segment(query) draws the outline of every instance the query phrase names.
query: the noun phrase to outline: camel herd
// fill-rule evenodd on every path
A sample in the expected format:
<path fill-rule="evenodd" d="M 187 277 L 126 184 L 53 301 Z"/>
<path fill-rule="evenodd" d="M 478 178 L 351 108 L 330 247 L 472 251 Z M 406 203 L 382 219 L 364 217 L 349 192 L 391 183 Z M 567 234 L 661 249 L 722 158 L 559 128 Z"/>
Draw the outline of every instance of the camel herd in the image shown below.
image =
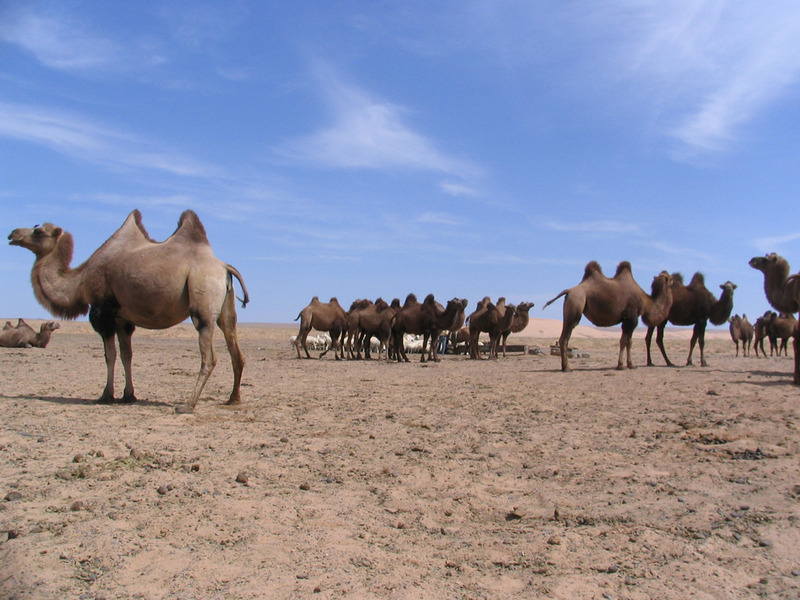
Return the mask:
<path fill-rule="evenodd" d="M 132 335 L 136 326 L 163 330 L 190 318 L 200 337 L 201 368 L 191 395 L 176 411 L 191 413 L 216 363 L 213 341 L 215 323 L 222 330 L 233 366 L 234 384 L 227 404 L 239 404 L 244 358 L 237 340 L 234 277 L 243 291 L 242 307 L 248 303 L 248 294 L 240 271 L 215 257 L 200 219 L 189 209 L 181 214 L 176 231 L 162 243 L 149 238 L 138 210 L 133 210 L 119 229 L 80 266 L 72 268 L 73 235 L 52 224 L 13 230 L 8 243 L 26 248 L 36 255 L 31 275 L 35 297 L 54 316 L 70 319 L 89 313 L 89 322 L 103 339 L 108 380 L 99 402 L 135 402 L 132 374 Z M 763 272 L 766 298 L 777 313 L 769 311 L 752 326 L 745 316 L 731 316 L 735 285 L 728 281 L 721 285 L 722 293 L 716 298 L 705 286 L 703 276 L 697 272 L 687 286 L 679 274 L 660 273 L 654 277 L 649 295 L 635 281 L 629 261 L 620 262 L 613 278 L 606 277 L 597 262 L 587 263 L 581 282 L 546 303 L 545 307 L 564 296 L 562 331 L 559 340 L 562 371 L 569 371 L 568 354 L 570 336 L 583 315 L 598 327 L 622 325 L 617 369 L 633 368 L 630 354 L 632 333 L 641 320 L 646 326 L 647 365 L 653 365 L 650 350 L 653 331 L 666 365 L 672 365 L 663 346 L 665 325 L 694 326 L 686 365 L 691 365 L 695 344 L 699 346 L 701 365 L 705 366 L 704 337 L 708 320 L 717 326 L 729 321 L 732 338 L 747 356 L 754 337 L 757 356 L 766 336 L 775 350 L 785 352 L 789 336 L 794 338 L 794 383 L 800 386 L 800 332 L 792 313 L 800 312 L 800 274 L 790 275 L 789 262 L 774 253 L 749 260 L 750 266 Z M 487 296 L 467 318 L 465 299 L 453 298 L 443 307 L 430 293 L 421 303 L 410 293 L 404 303 L 358 300 L 346 312 L 335 298 L 324 304 L 316 297 L 299 313 L 300 329 L 294 343 L 299 357 L 311 358 L 306 343 L 311 329 L 329 333 L 332 343 L 320 356 L 332 349 L 337 359 L 369 357 L 371 338 L 395 361 L 409 361 L 402 341 L 410 334 L 422 336 L 421 362 L 438 361 L 439 334 L 450 332 L 454 340 L 467 339 L 472 359 L 481 358 L 477 343 L 481 332 L 489 335 L 489 356 L 495 359 L 510 333 L 523 330 L 533 303 L 507 304 L 503 298 L 493 304 Z M 45 346 L 59 323 L 45 322 L 38 333 L 20 318 L 16 328 L 7 322 L 0 335 L 0 346 Z M 114 394 L 114 370 L 118 343 L 126 381 L 122 398 L 117 400 Z"/>

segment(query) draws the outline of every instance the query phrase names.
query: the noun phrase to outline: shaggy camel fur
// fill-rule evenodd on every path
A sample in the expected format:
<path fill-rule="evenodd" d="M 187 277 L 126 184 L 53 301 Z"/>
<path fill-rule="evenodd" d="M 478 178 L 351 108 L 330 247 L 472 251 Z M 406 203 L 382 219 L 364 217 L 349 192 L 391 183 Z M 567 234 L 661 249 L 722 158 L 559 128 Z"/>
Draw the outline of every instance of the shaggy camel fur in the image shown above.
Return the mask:
<path fill-rule="evenodd" d="M 688 366 L 693 364 L 692 359 L 695 343 L 699 346 L 702 367 L 708 366 L 704 356 L 705 332 L 708 321 L 717 326 L 724 324 L 730 316 L 733 308 L 733 293 L 737 286 L 729 281 L 721 285 L 722 293 L 717 300 L 705 286 L 703 274 L 697 272 L 688 286 L 684 286 L 682 276 L 678 273 L 673 273 L 671 285 L 673 300 L 667 320 L 674 325 L 685 326 L 693 325 L 693 332 L 690 342 L 690 349 L 686 364 Z M 667 365 L 674 366 L 667 356 L 663 342 L 664 332 L 667 321 L 657 324 L 648 324 L 648 330 L 645 337 L 647 353 L 647 365 L 652 367 L 651 350 L 652 332 L 656 331 L 656 343 Z"/>
<path fill-rule="evenodd" d="M 754 257 L 748 262 L 751 267 L 761 271 L 764 275 L 764 283 L 765 293 L 768 301 L 777 311 L 789 314 L 800 311 L 800 278 L 797 274 L 789 276 L 790 267 L 788 262 L 783 258 L 772 252 L 764 257 Z M 794 341 L 794 378 L 792 382 L 796 385 L 800 385 L 800 333 L 795 328 Z"/>
<path fill-rule="evenodd" d="M 84 263 L 74 269 L 70 267 L 74 245 L 72 235 L 49 223 L 30 229 L 16 229 L 9 236 L 10 244 L 25 247 L 36 255 L 31 277 L 35 294 L 40 303 L 54 315 L 64 318 L 74 318 L 89 311 L 90 324 L 103 337 L 108 380 L 99 402 L 114 402 L 114 368 L 116 360 L 115 337 L 118 341 L 126 379 L 122 402 L 136 402 L 131 372 L 132 354 L 131 337 L 136 326 L 152 329 L 167 329 L 190 317 L 199 335 L 201 368 L 191 396 L 176 412 L 188 413 L 192 411 L 216 363 L 213 340 L 215 322 L 223 332 L 233 365 L 234 383 L 228 404 L 240 403 L 240 386 L 244 359 L 237 340 L 235 300 L 232 277 L 238 278 L 244 294 L 242 305 L 246 305 L 248 296 L 241 274 L 234 268 L 214 256 L 204 228 L 196 214 L 189 209 L 181 214 L 176 231 L 166 240 L 160 243 L 151 239 L 142 225 L 140 211 L 133 210 L 119 229 Z"/>
<path fill-rule="evenodd" d="M 429 359 L 435 362 L 439 361 L 436 349 L 436 341 L 441 331 L 451 331 L 455 329 L 455 325 L 467 304 L 467 300 L 454 298 L 448 302 L 444 310 L 435 300 L 433 294 L 429 294 L 421 304 L 416 299 L 415 294 L 409 294 L 402 309 L 395 314 L 391 323 L 392 334 L 395 355 L 398 361 L 408 361 L 403 343 L 403 334 L 408 333 L 422 335 L 423 339 L 421 362 L 425 362 L 429 352 Z M 430 350 L 426 353 L 429 339 L 431 343 Z"/>
<path fill-rule="evenodd" d="M 320 354 L 320 359 L 332 348 L 337 361 L 343 358 L 343 335 L 346 325 L 347 315 L 335 296 L 327 303 L 320 302 L 318 297 L 314 296 L 311 301 L 298 315 L 294 320 L 300 320 L 300 328 L 295 343 L 298 359 L 302 358 L 299 350 L 302 346 L 307 359 L 311 358 L 306 345 L 306 340 L 311 329 L 319 331 L 328 332 L 332 340 L 331 346 Z"/>
<path fill-rule="evenodd" d="M 750 347 L 754 336 L 754 328 L 745 315 L 741 317 L 737 314 L 729 319 L 730 324 L 729 329 L 731 337 L 736 347 L 736 352 L 735 357 L 739 356 L 739 344 L 741 341 L 742 347 L 742 353 L 743 357 L 748 356 Z"/>
<path fill-rule="evenodd" d="M 774 353 L 780 356 L 782 351 L 788 357 L 788 340 L 793 337 L 798 324 L 797 320 L 793 315 L 782 313 L 779 315 L 773 311 L 767 311 L 764 316 L 766 334 L 770 342 L 771 351 L 770 356 Z M 779 345 L 778 339 L 781 340 Z"/>
<path fill-rule="evenodd" d="M 508 338 L 511 333 L 518 333 L 524 330 L 529 325 L 529 311 L 535 304 L 531 302 L 521 302 L 516 308 L 514 312 L 510 327 L 501 333 L 501 338 L 504 358 L 506 358 L 506 343 Z"/>
<path fill-rule="evenodd" d="M 23 348 L 32 347 L 45 348 L 48 344 L 51 338 L 52 332 L 60 328 L 59 323 L 54 321 L 45 322 L 41 324 L 39 332 L 37 332 L 22 319 L 18 319 L 17 327 L 12 327 L 8 321 L 0 334 L 0 347 L 16 347 Z"/>
<path fill-rule="evenodd" d="M 513 304 L 506 305 L 505 298 L 501 297 L 496 304 L 489 303 L 479 310 L 472 313 L 469 318 L 470 344 L 470 359 L 482 359 L 478 346 L 478 340 L 481 332 L 489 333 L 489 359 L 497 359 L 498 355 L 497 350 L 500 338 L 503 332 L 510 329 L 516 308 Z"/>
<path fill-rule="evenodd" d="M 562 296 L 566 296 L 563 309 L 563 325 L 559 341 L 562 371 L 566 372 L 571 370 L 568 363 L 568 351 L 570 335 L 584 314 L 596 326 L 607 327 L 622 323 L 622 331 L 617 369 L 624 370 L 623 353 L 627 353 L 627 368 L 635 368 L 631 358 L 631 347 L 632 335 L 638 323 L 640 315 L 647 314 L 649 322 L 660 322 L 662 315 L 668 313 L 672 301 L 668 275 L 664 272 L 655 278 L 661 281 L 657 284 L 654 279 L 654 289 L 658 289 L 658 295 L 649 297 L 635 281 L 632 275 L 630 262 L 626 261 L 619 263 L 615 276 L 611 279 L 605 276 L 597 262 L 592 261 L 586 265 L 582 281 L 575 287 L 565 290 L 544 305 L 543 309 Z"/>

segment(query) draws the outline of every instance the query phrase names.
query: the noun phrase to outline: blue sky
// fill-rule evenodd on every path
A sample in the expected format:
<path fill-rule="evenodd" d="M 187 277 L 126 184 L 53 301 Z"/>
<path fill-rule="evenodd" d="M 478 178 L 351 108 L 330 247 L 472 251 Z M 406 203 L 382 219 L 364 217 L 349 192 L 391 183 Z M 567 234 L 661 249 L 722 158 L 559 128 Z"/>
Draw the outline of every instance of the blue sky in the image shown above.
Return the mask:
<path fill-rule="evenodd" d="M 314 295 L 342 300 L 434 293 L 439 300 L 506 296 L 510 302 L 535 301 L 532 316 L 561 319 L 560 305 L 540 310 L 545 301 L 580 281 L 585 263 L 596 259 L 610 276 L 621 259 L 631 261 L 635 278 L 646 290 L 657 271 L 703 272 L 714 294 L 727 279 L 737 284 L 734 311 L 754 317 L 767 309 L 761 274 L 746 266 L 750 257 L 776 250 L 800 270 L 800 135 L 800 4 L 793 0 L 758 3 L 690 0 L 359 2 L 57 1 L 0 0 L 0 196 L 7 230 L 49 221 L 75 234 L 74 266 L 86 259 L 138 207 L 153 238 L 166 239 L 184 208 L 194 208 L 205 225 L 216 254 L 242 271 L 253 301 L 239 316 L 242 321 L 290 322 Z M 9 246 L 0 255 L 0 272 L 5 283 L 0 317 L 46 317 L 30 290 L 31 253 Z"/>

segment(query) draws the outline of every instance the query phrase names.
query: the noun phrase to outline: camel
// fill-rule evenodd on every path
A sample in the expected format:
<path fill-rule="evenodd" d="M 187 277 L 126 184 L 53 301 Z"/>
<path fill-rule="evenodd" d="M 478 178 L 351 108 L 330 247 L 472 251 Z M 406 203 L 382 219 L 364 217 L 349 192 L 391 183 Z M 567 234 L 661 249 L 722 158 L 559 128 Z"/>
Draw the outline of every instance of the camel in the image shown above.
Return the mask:
<path fill-rule="evenodd" d="M 482 308 L 472 313 L 469 319 L 470 343 L 470 359 L 482 359 L 478 347 L 478 339 L 481 332 L 487 332 L 489 336 L 489 359 L 497 359 L 497 352 L 498 344 L 503 332 L 510 329 L 516 308 L 513 304 L 506 305 L 505 298 L 501 297 L 496 304 L 488 303 Z"/>
<path fill-rule="evenodd" d="M 775 352 L 779 357 L 783 351 L 785 356 L 788 356 L 788 340 L 793 336 L 798 325 L 797 319 L 793 315 L 784 313 L 778 314 L 773 311 L 767 311 L 764 316 L 766 334 L 770 342 L 771 351 L 770 356 Z M 781 340 L 780 345 L 777 339 Z"/>
<path fill-rule="evenodd" d="M 717 326 L 724 324 L 730 316 L 733 308 L 733 293 L 737 286 L 729 281 L 720 285 L 722 291 L 718 300 L 705 286 L 704 276 L 697 271 L 688 286 L 683 285 L 683 276 L 679 273 L 673 273 L 671 287 L 673 300 L 667 320 L 659 324 L 648 325 L 648 330 L 645 337 L 647 353 L 647 365 L 652 367 L 651 350 L 652 332 L 656 331 L 656 343 L 667 365 L 674 366 L 667 356 L 663 342 L 664 332 L 667 322 L 681 326 L 693 325 L 693 332 L 690 342 L 690 349 L 686 364 L 688 366 L 693 365 L 692 359 L 695 343 L 699 346 L 701 366 L 708 366 L 704 353 L 705 333 L 708 321 Z"/>
<path fill-rule="evenodd" d="M 98 402 L 107 403 L 114 402 L 114 369 L 116 358 L 115 337 L 118 341 L 126 379 L 122 402 L 136 402 L 132 377 L 132 335 L 136 326 L 148 329 L 167 329 L 190 317 L 199 335 L 201 366 L 192 394 L 187 401 L 175 410 L 180 413 L 191 413 L 216 364 L 213 340 L 215 322 L 222 330 L 233 365 L 234 385 L 227 404 L 238 404 L 244 360 L 236 335 L 236 316 L 233 277 L 238 280 L 243 292 L 242 307 L 250 300 L 243 279 L 238 270 L 214 256 L 204 228 L 196 214 L 190 210 L 182 212 L 175 232 L 163 242 L 156 242 L 146 233 L 139 210 L 133 210 L 116 232 L 80 266 L 71 268 L 74 243 L 72 235 L 51 223 L 29 229 L 15 229 L 9 236 L 10 244 L 30 249 L 36 256 L 31 275 L 35 296 L 41 304 L 56 316 L 69 319 L 88 313 L 91 325 L 103 338 L 108 381 Z"/>
<path fill-rule="evenodd" d="M 294 320 L 300 320 L 300 328 L 295 343 L 298 359 L 302 358 L 300 352 L 300 347 L 304 349 L 307 360 L 311 358 L 306 343 L 306 339 L 311 329 L 328 332 L 332 340 L 331 346 L 320 354 L 320 359 L 332 348 L 336 359 L 344 358 L 343 343 L 343 336 L 347 319 L 347 315 L 335 296 L 327 303 L 320 302 L 318 297 L 314 296 L 311 301 L 298 315 Z M 340 356 L 339 348 L 342 348 Z"/>
<path fill-rule="evenodd" d="M 345 339 L 343 353 L 345 349 L 349 359 L 357 358 L 361 360 L 362 335 L 359 324 L 362 311 L 373 305 L 372 301 L 365 299 L 360 299 L 354 301 L 347 313 L 343 335 Z"/>
<path fill-rule="evenodd" d="M 439 359 L 436 350 L 436 341 L 440 332 L 444 330 L 452 331 L 467 305 L 467 300 L 455 298 L 447 302 L 447 306 L 443 311 L 440 304 L 436 302 L 433 294 L 429 294 L 422 303 L 418 302 L 413 294 L 409 294 L 402 309 L 395 314 L 391 322 L 392 336 L 394 343 L 394 351 L 398 362 L 402 361 L 409 362 L 403 344 L 403 334 L 407 333 L 423 335 L 423 343 L 421 357 L 421 362 L 426 362 L 426 353 L 430 359 L 437 363 Z M 432 344 L 427 354 L 426 350 L 429 339 Z"/>
<path fill-rule="evenodd" d="M 617 368 L 622 371 L 626 366 L 623 362 L 623 353 L 627 354 L 627 368 L 631 369 L 635 368 L 631 358 L 631 349 L 632 335 L 643 313 L 649 314 L 648 320 L 655 322 L 665 310 L 668 312 L 672 299 L 663 271 L 656 279 L 662 279 L 662 284 L 653 287 L 660 289 L 657 296 L 649 297 L 633 279 L 630 262 L 626 261 L 620 262 L 613 278 L 609 278 L 604 275 L 600 266 L 595 260 L 586 265 L 583 279 L 577 286 L 563 291 L 544 305 L 543 309 L 562 296 L 566 296 L 563 308 L 563 324 L 559 342 L 562 371 L 567 372 L 571 370 L 568 363 L 569 340 L 572 332 L 584 314 L 595 326 L 606 327 L 621 324 L 622 330 Z"/>
<path fill-rule="evenodd" d="M 370 353 L 370 347 L 371 339 L 374 335 L 378 339 L 379 345 L 378 360 L 380 360 L 381 349 L 386 350 L 391 336 L 391 321 L 394 316 L 400 309 L 399 300 L 395 298 L 390 306 L 387 302 L 381 298 L 377 298 L 375 302 L 360 312 L 359 319 L 359 328 L 362 334 L 362 345 L 364 349 L 364 357 L 368 360 L 371 358 Z"/>
<path fill-rule="evenodd" d="M 729 319 L 730 324 L 729 329 L 731 337 L 736 347 L 736 352 L 735 357 L 739 357 L 739 344 L 741 341 L 742 347 L 742 353 L 743 357 L 748 356 L 751 343 L 754 336 L 754 328 L 745 315 L 740 316 L 737 314 Z"/>
<path fill-rule="evenodd" d="M 529 323 L 529 311 L 535 304 L 531 302 L 522 302 L 516 307 L 510 327 L 501 333 L 502 346 L 504 359 L 506 356 L 506 343 L 508 338 L 511 333 L 518 333 L 524 330 Z"/>
<path fill-rule="evenodd" d="M 759 358 L 759 347 L 765 358 L 766 358 L 766 353 L 764 347 L 764 338 L 767 337 L 767 324 L 765 319 L 766 315 L 773 311 L 767 311 L 764 316 L 757 318 L 754 324 L 754 341 L 753 348 L 755 349 L 756 357 Z"/>
<path fill-rule="evenodd" d="M 763 257 L 754 257 L 748 262 L 751 267 L 761 271 L 764 275 L 764 283 L 765 293 L 768 301 L 777 311 L 789 314 L 800 311 L 800 276 L 796 274 L 789 277 L 790 265 L 785 259 L 774 253 L 770 253 Z M 792 382 L 796 385 L 800 385 L 800 333 L 795 329 L 793 346 L 794 350 L 794 378 Z"/>
<path fill-rule="evenodd" d="M 12 327 L 8 321 L 0 334 L 0 347 L 17 347 L 22 348 L 33 347 L 44 348 L 48 345 L 53 331 L 60 328 L 59 323 L 54 321 L 45 322 L 41 324 L 39 332 L 37 332 L 22 319 L 18 319 L 17 327 Z"/>

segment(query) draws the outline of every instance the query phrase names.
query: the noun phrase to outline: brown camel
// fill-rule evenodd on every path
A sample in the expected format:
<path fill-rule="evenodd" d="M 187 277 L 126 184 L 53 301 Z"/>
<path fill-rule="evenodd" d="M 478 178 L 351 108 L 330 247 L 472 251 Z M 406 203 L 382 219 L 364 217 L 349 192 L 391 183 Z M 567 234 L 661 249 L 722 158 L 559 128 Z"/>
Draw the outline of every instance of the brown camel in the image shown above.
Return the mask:
<path fill-rule="evenodd" d="M 33 347 L 44 348 L 48 345 L 53 331 L 60 328 L 59 323 L 54 321 L 45 322 L 41 324 L 39 332 L 37 332 L 22 319 L 18 319 L 18 323 L 16 327 L 12 327 L 8 321 L 0 334 L 0 347 L 17 347 L 22 348 Z"/>
<path fill-rule="evenodd" d="M 70 319 L 89 312 L 90 324 L 103 337 L 108 380 L 99 402 L 114 402 L 114 368 L 116 360 L 115 337 L 118 341 L 126 379 L 122 402 L 136 402 L 131 372 L 132 354 L 131 338 L 136 325 L 147 329 L 163 329 L 171 327 L 190 317 L 199 335 L 201 368 L 190 398 L 175 410 L 182 413 L 191 413 L 216 363 L 213 340 L 215 322 L 222 330 L 233 365 L 234 381 L 228 404 L 240 403 L 240 386 L 244 359 L 237 340 L 235 300 L 232 277 L 238 278 L 244 294 L 243 307 L 249 300 L 241 274 L 234 268 L 214 256 L 204 228 L 196 214 L 190 210 L 182 212 L 176 231 L 166 240 L 160 243 L 151 239 L 142 224 L 140 211 L 133 210 L 119 229 L 85 262 L 74 269 L 70 267 L 74 243 L 71 234 L 49 223 L 30 229 L 16 229 L 9 236 L 10 244 L 25 247 L 37 255 L 31 275 L 35 296 L 43 306 L 56 316 Z"/>
<path fill-rule="evenodd" d="M 562 332 L 559 341 L 562 371 L 566 372 L 571 370 L 568 363 L 568 351 L 570 335 L 584 314 L 595 326 L 604 327 L 622 324 L 622 331 L 617 369 L 624 370 L 623 353 L 627 353 L 627 368 L 635 368 L 630 355 L 632 336 L 640 317 L 645 313 L 649 315 L 648 320 L 657 321 L 661 312 L 668 311 L 672 298 L 667 285 L 659 285 L 659 296 L 649 297 L 635 281 L 632 275 L 630 262 L 626 261 L 619 263 L 615 276 L 611 279 L 605 276 L 597 262 L 592 261 L 586 265 L 582 281 L 575 287 L 565 290 L 544 305 L 545 308 L 560 297 L 566 296 L 564 303 Z M 656 278 L 665 279 L 663 273 Z"/>
<path fill-rule="evenodd" d="M 518 333 L 524 330 L 529 325 L 529 311 L 535 304 L 531 302 L 521 302 L 516 308 L 509 328 L 502 332 L 501 336 L 504 358 L 506 358 L 506 343 L 508 338 L 511 333 Z"/>
<path fill-rule="evenodd" d="M 767 328 L 765 318 L 765 316 L 773 311 L 767 311 L 765 315 L 757 318 L 754 324 L 754 342 L 753 346 L 757 357 L 759 357 L 759 347 L 765 358 L 766 358 L 766 353 L 764 347 L 764 338 L 767 337 Z"/>
<path fill-rule="evenodd" d="M 426 351 L 429 339 L 431 343 L 429 354 L 429 359 L 435 362 L 439 361 L 436 349 L 436 341 L 440 332 L 444 330 L 451 331 L 467 304 L 467 300 L 455 298 L 447 302 L 447 306 L 443 311 L 432 294 L 429 294 L 422 303 L 418 302 L 413 294 L 409 294 L 403 307 L 393 318 L 391 324 L 395 353 L 398 361 L 409 362 L 403 344 L 403 334 L 408 333 L 422 335 L 423 339 L 421 362 L 426 362 Z"/>
<path fill-rule="evenodd" d="M 733 306 L 733 293 L 737 286 L 729 281 L 719 286 L 723 290 L 717 300 L 705 286 L 703 274 L 697 272 L 693 277 L 689 285 L 684 286 L 682 276 L 678 273 L 673 273 L 671 287 L 673 300 L 668 317 L 668 322 L 680 326 L 693 326 L 693 332 L 690 343 L 690 349 L 686 364 L 688 366 L 692 365 L 692 355 L 696 343 L 699 347 L 702 367 L 708 366 L 704 354 L 705 341 L 704 337 L 708 321 L 717 326 L 724 324 L 730 316 Z M 667 365 L 674 366 L 667 356 L 663 342 L 664 331 L 667 321 L 657 324 L 648 324 L 648 330 L 645 337 L 647 353 L 647 365 L 652 367 L 651 350 L 652 332 L 656 331 L 656 342 Z"/>
<path fill-rule="evenodd" d="M 764 283 L 765 293 L 768 301 L 777 311 L 789 314 L 800 311 L 800 278 L 797 274 L 789 276 L 790 267 L 788 262 L 783 258 L 772 252 L 764 257 L 754 257 L 749 262 L 750 266 L 761 271 L 764 275 Z M 800 385 L 800 334 L 796 328 L 794 336 L 794 385 Z"/>
<path fill-rule="evenodd" d="M 739 344 L 741 341 L 742 347 L 742 353 L 743 357 L 748 356 L 750 347 L 754 336 L 754 328 L 745 315 L 741 317 L 737 314 L 728 319 L 730 324 L 729 329 L 731 337 L 736 347 L 736 352 L 735 357 L 739 356 Z"/>
<path fill-rule="evenodd" d="M 343 353 L 346 353 L 348 358 L 352 359 L 356 358 L 361 359 L 362 335 L 359 324 L 362 311 L 373 305 L 372 301 L 365 299 L 359 299 L 352 302 L 350 308 L 346 313 L 347 317 L 345 321 L 345 325 L 343 335 Z"/>
<path fill-rule="evenodd" d="M 767 311 L 764 316 L 766 334 L 770 342 L 771 351 L 769 356 L 773 356 L 773 352 L 780 356 L 782 351 L 788 357 L 788 340 L 795 335 L 795 331 L 798 325 L 798 321 L 793 315 L 784 313 L 778 314 L 773 311 Z M 782 341 L 778 343 L 779 338 Z"/>
<path fill-rule="evenodd" d="M 471 314 L 469 320 L 470 342 L 470 359 L 482 359 L 478 347 L 478 340 L 481 332 L 489 333 L 489 359 L 497 359 L 497 349 L 502 332 L 510 329 L 516 308 L 513 304 L 506 305 L 505 298 L 500 297 L 496 305 L 490 302 L 483 308 Z"/>
<path fill-rule="evenodd" d="M 318 297 L 314 296 L 311 301 L 298 315 L 294 320 L 300 320 L 300 328 L 295 340 L 295 344 L 298 359 L 302 358 L 299 350 L 302 346 L 307 359 L 311 358 L 306 345 L 306 340 L 311 329 L 319 331 L 328 332 L 332 340 L 331 346 L 320 354 L 320 359 L 332 348 L 337 361 L 344 357 L 343 340 L 347 317 L 346 313 L 339 303 L 336 297 L 332 297 L 328 303 L 321 303 Z"/>
<path fill-rule="evenodd" d="M 359 316 L 359 326 L 362 336 L 361 345 L 363 346 L 365 359 L 369 360 L 371 358 L 370 351 L 370 343 L 373 336 L 377 338 L 380 345 L 379 348 L 383 350 L 387 350 L 389 341 L 391 336 L 391 321 L 394 316 L 400 309 L 399 300 L 395 298 L 390 306 L 387 302 L 381 298 L 377 298 L 375 302 L 362 311 Z M 378 351 L 378 360 L 380 360 L 381 350 Z"/>

